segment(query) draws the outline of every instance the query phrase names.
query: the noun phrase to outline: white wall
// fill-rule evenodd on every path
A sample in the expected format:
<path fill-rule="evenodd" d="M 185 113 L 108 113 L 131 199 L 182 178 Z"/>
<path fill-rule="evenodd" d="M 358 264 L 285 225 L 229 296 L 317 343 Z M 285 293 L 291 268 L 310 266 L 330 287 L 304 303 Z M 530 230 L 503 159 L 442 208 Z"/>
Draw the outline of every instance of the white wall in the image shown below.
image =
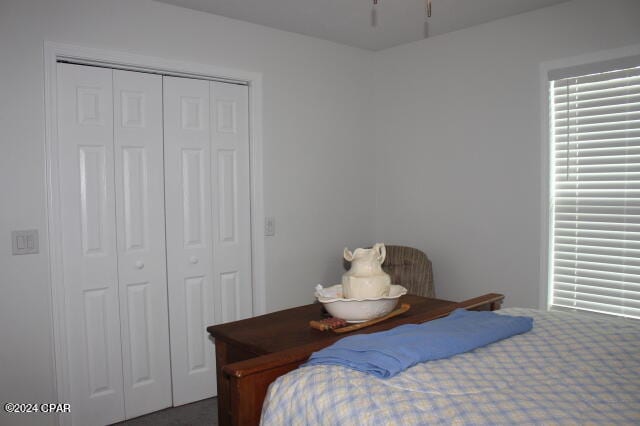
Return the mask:
<path fill-rule="evenodd" d="M 506 292 L 509 305 L 533 306 L 537 303 L 540 199 L 540 132 L 538 66 L 543 61 L 640 42 L 640 1 L 576 1 L 376 53 L 364 51 L 145 0 L 0 0 L 0 290 L 0 401 L 52 401 L 54 394 L 50 316 L 50 290 L 47 255 L 44 138 L 43 40 L 49 40 L 259 72 L 264 76 L 264 170 L 266 214 L 277 217 L 277 237 L 266 238 L 267 308 L 271 310 L 308 302 L 314 283 L 337 281 L 340 274 L 340 254 L 344 244 L 352 247 L 370 244 L 376 227 L 378 240 L 423 248 L 433 260 L 438 296 L 459 300 L 489 291 Z M 10 230 L 38 228 L 41 236 L 41 255 L 10 256 Z M 0 416 L 0 424 L 50 422 L 52 417 Z M 377 168 L 370 165 L 377 152 Z M 375 82 L 367 79 L 375 71 Z"/>
<path fill-rule="evenodd" d="M 425 250 L 433 262 L 437 296 L 448 299 L 460 300 L 492 291 L 506 294 L 506 305 L 537 307 L 540 284 L 539 265 L 541 201 L 541 93 L 539 69 L 542 62 L 640 42 L 640 0 L 578 0 L 379 52 L 375 59 L 375 90 L 378 174 L 382 177 L 377 185 L 377 240 L 408 244 Z"/>
<path fill-rule="evenodd" d="M 277 217 L 277 236 L 266 238 L 267 309 L 271 310 L 312 302 L 312 288 L 319 282 L 332 283 L 339 279 L 341 268 L 340 256 L 343 247 L 368 244 L 367 236 L 373 235 L 373 185 L 367 177 L 367 167 L 374 154 L 371 139 L 365 130 L 370 116 L 362 101 L 368 96 L 367 73 L 371 52 L 144 0 L 1 0 L 0 5 L 0 297 L 0 401 L 52 401 L 54 397 L 51 332 L 50 291 L 47 251 L 44 132 L 43 41 L 49 40 L 263 73 L 264 147 L 264 194 L 266 214 Z M 10 256 L 10 230 L 36 228 L 40 231 L 41 254 L 26 256 Z M 34 423 L 53 421 L 52 417 L 13 416 L 9 418 L 0 413 L 0 423 Z M 353 188 L 358 188 L 358 196 L 353 197 Z"/>

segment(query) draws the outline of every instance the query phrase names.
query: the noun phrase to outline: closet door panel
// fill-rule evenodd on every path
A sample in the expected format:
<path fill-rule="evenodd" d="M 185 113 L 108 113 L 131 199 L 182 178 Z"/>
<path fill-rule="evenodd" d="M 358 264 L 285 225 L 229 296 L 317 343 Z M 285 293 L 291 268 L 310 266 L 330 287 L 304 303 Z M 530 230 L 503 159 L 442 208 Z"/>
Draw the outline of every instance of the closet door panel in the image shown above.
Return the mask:
<path fill-rule="evenodd" d="M 162 92 L 162 76 L 152 74 L 118 70 L 113 70 L 114 98 L 115 184 L 116 191 L 117 245 L 119 265 L 119 283 L 124 381 L 125 411 L 127 419 L 171 406 L 171 390 L 165 244 L 164 200 Z"/>
<path fill-rule="evenodd" d="M 250 238 L 250 198 L 248 96 L 248 87 L 239 85 L 215 82 L 210 82 L 212 131 L 211 135 L 212 157 L 212 188 L 214 227 L 213 231 L 214 247 L 214 282 L 218 309 L 217 322 L 229 322 L 253 316 Z"/>
<path fill-rule="evenodd" d="M 167 261 L 173 391 L 174 405 L 179 405 L 216 395 L 216 385 L 214 345 L 207 336 L 206 327 L 214 323 L 212 226 L 210 181 L 211 171 L 209 82 L 200 80 L 164 76 L 165 183 L 167 234 Z"/>
<path fill-rule="evenodd" d="M 64 282 L 68 356 L 71 399 L 74 407 L 71 413 L 73 423 L 82 425 L 107 424 L 124 419 L 123 390 L 119 315 L 114 183 L 112 71 L 108 69 L 67 64 L 57 64 L 58 90 L 58 137 L 59 141 L 60 193 L 62 207 Z"/>

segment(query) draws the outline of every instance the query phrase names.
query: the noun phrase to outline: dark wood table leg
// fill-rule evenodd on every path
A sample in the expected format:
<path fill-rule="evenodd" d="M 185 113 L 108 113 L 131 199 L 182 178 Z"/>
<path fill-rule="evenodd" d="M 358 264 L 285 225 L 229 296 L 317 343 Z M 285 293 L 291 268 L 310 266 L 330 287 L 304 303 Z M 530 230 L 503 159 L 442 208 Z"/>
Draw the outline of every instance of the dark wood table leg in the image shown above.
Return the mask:
<path fill-rule="evenodd" d="M 230 411 L 229 386 L 229 379 L 224 375 L 222 370 L 225 365 L 229 363 L 228 344 L 216 338 L 215 342 L 216 358 L 217 392 L 218 412 L 218 425 L 223 426 L 227 426 L 231 425 Z"/>

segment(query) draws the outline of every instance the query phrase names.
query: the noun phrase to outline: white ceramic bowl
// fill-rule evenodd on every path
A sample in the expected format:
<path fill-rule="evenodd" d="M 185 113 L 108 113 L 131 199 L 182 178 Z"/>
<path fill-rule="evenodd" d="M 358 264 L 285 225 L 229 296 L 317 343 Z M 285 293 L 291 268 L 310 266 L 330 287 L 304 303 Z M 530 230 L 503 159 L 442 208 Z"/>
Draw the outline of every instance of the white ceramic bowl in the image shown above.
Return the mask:
<path fill-rule="evenodd" d="M 391 285 L 389 295 L 384 297 L 367 299 L 349 299 L 324 297 L 316 292 L 316 297 L 325 307 L 328 312 L 334 317 L 343 319 L 350 323 L 358 323 L 384 316 L 393 310 L 397 304 L 400 297 L 407 293 L 407 289 L 399 285 Z M 324 289 L 329 293 L 342 295 L 342 285 L 338 284 Z"/>

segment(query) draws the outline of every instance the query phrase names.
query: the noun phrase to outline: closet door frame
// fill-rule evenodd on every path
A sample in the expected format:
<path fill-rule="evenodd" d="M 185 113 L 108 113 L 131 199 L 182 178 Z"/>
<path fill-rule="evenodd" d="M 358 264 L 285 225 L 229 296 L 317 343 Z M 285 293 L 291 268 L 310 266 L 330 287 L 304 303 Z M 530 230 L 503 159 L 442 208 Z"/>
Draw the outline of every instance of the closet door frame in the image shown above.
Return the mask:
<path fill-rule="evenodd" d="M 52 364 L 56 378 L 56 402 L 67 403 L 71 400 L 69 373 L 70 368 L 66 326 L 64 278 L 63 274 L 62 215 L 61 211 L 59 149 L 57 121 L 57 62 L 68 62 L 87 65 L 95 65 L 125 70 L 146 72 L 243 84 L 248 85 L 249 97 L 250 195 L 251 211 L 251 269 L 253 293 L 253 315 L 266 314 L 266 286 L 265 277 L 263 173 L 262 110 L 262 74 L 204 64 L 177 61 L 116 51 L 45 41 L 44 46 L 45 136 L 47 206 L 46 213 L 48 221 L 47 232 L 50 270 L 51 306 L 51 338 L 54 348 Z M 58 424 L 71 424 L 70 414 L 60 413 L 58 417 Z"/>

